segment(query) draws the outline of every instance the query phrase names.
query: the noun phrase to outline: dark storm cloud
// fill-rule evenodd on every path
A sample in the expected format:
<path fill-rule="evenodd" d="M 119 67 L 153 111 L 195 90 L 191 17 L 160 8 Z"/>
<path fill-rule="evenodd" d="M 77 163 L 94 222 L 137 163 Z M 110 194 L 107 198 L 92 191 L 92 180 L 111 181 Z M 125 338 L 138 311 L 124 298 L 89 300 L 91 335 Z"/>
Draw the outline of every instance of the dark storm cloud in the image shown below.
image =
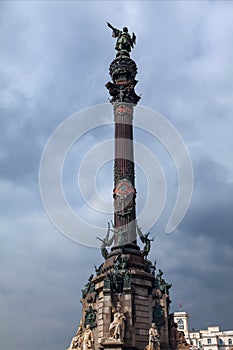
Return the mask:
<path fill-rule="evenodd" d="M 207 157 L 203 158 L 200 157 L 198 162 L 193 163 L 194 167 L 195 183 L 192 202 L 189 212 L 187 215 L 181 228 L 182 232 L 188 229 L 189 233 L 194 236 L 203 235 L 208 235 L 210 239 L 219 244 L 231 244 L 233 247 L 233 240 L 231 232 L 233 225 L 232 211 L 233 205 L 233 185 L 229 178 L 230 173 L 228 169 L 215 162 Z"/>
<path fill-rule="evenodd" d="M 7 346 L 11 337 L 10 347 L 25 347 L 25 342 L 33 345 L 39 349 L 42 345 L 47 348 L 51 346 L 65 348 L 68 344 L 70 333 L 74 332 L 80 315 L 80 292 L 88 277 L 94 270 L 93 266 L 101 259 L 93 254 L 93 250 L 81 247 L 67 239 L 51 227 L 47 233 L 48 225 L 45 218 L 31 212 L 27 215 L 23 209 L 19 215 L 14 215 L 14 223 L 10 225 L 10 230 L 1 235 L 1 245 L 0 249 L 1 263 L 1 286 L 0 290 L 1 300 L 1 312 L 4 322 L 1 328 L 4 335 L 1 339 L 1 346 Z M 13 328 L 16 334 L 20 331 L 17 337 L 11 338 Z M 83 264 L 83 254 L 86 260 L 89 264 Z M 24 232 L 21 231 L 24 226 Z"/>
<path fill-rule="evenodd" d="M 228 182 L 228 170 L 209 158 L 200 156 L 193 162 L 195 179 L 193 196 L 190 207 L 178 230 L 168 236 L 159 235 L 154 254 L 157 254 L 159 266 L 164 266 L 168 280 L 174 284 L 171 292 L 173 304 L 172 309 L 176 311 L 181 301 L 184 310 L 188 310 L 190 314 L 190 326 L 198 329 L 206 327 L 206 322 L 213 324 L 219 324 L 225 329 L 229 329 L 232 311 L 228 303 L 223 303 L 223 288 L 225 301 L 230 297 L 233 286 L 232 276 L 233 272 L 233 265 L 232 214 L 233 201 L 231 194 L 233 190 L 232 182 Z"/>
<path fill-rule="evenodd" d="M 49 136 L 56 126 L 77 109 L 83 108 L 103 101 L 107 94 L 101 87 L 105 84 L 106 68 L 108 61 L 105 65 L 102 58 L 104 51 L 101 47 L 103 40 L 99 37 L 105 32 L 101 30 L 97 41 L 94 35 L 90 21 L 90 26 L 86 25 L 86 20 L 79 11 L 76 16 L 72 15 L 72 3 L 68 8 L 62 3 L 55 7 L 48 3 L 45 7 L 38 3 L 21 6 L 18 2 L 14 6 L 10 3 L 5 6 L 6 15 L 1 22 L 2 49 L 1 62 L 1 117 L 2 128 L 1 147 L 1 162 L 2 176 L 7 178 L 16 177 L 20 180 L 35 174 L 38 170 L 39 157 Z M 93 63 L 93 52 L 98 51 L 98 59 Z M 9 15 L 13 23 L 9 32 L 9 19 Z M 64 20 L 65 14 L 69 16 L 69 22 Z M 87 7 L 80 4 L 80 10 Z M 85 36 L 82 29 L 85 28 Z M 103 81 L 99 80 L 100 75 Z"/>

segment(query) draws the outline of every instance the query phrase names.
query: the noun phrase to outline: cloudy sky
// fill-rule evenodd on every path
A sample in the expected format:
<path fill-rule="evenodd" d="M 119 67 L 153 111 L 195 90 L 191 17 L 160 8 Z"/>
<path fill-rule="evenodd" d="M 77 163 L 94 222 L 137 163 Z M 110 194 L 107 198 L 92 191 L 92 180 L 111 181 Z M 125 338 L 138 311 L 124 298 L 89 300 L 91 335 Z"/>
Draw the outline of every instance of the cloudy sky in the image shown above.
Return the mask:
<path fill-rule="evenodd" d="M 119 29 L 126 25 L 137 34 L 137 43 L 132 55 L 138 66 L 138 83 L 136 91 L 143 96 L 139 104 L 159 112 L 169 120 L 182 137 L 191 156 L 194 174 L 194 188 L 190 206 L 182 222 L 172 234 L 165 234 L 165 226 L 175 201 L 177 189 L 177 172 L 171 157 L 158 142 L 135 131 L 135 138 L 153 151 L 159 160 L 165 174 L 168 193 L 163 213 L 156 223 L 150 230 L 156 237 L 150 256 L 151 260 L 157 259 L 157 266 L 163 270 L 167 281 L 173 284 L 171 291 L 172 304 L 171 311 L 178 311 L 180 301 L 190 317 L 190 328 L 202 329 L 210 325 L 219 325 L 223 330 L 232 329 L 233 249 L 233 174 L 232 152 L 233 108 L 233 20 L 233 1 L 119 1 L 54 1 L 40 2 L 0 1 L 0 81 L 1 145 L 0 152 L 1 174 L 0 191 L 1 213 L 1 269 L 0 273 L 1 317 L 0 338 L 1 348 L 14 349 L 66 349 L 77 327 L 81 312 L 80 292 L 94 268 L 102 262 L 99 250 L 76 243 L 59 232 L 49 219 L 42 202 L 39 185 L 39 168 L 43 150 L 53 131 L 72 114 L 92 106 L 108 102 L 108 93 L 104 86 L 109 79 L 108 68 L 115 55 L 114 49 L 115 43 L 106 24 L 107 20 Z M 74 212 L 92 225 L 106 227 L 111 217 L 90 209 L 81 197 L 77 182 L 77 176 L 80 163 L 91 146 L 104 142 L 105 138 L 112 137 L 112 127 L 106 125 L 105 129 L 97 128 L 89 132 L 72 147 L 64 163 L 63 186 L 65 194 Z M 105 200 L 111 200 L 112 186 L 112 162 L 108 162 L 96 175 L 96 187 Z M 142 207 L 145 200 L 144 192 L 147 175 L 138 167 L 137 171 L 138 211 Z"/>

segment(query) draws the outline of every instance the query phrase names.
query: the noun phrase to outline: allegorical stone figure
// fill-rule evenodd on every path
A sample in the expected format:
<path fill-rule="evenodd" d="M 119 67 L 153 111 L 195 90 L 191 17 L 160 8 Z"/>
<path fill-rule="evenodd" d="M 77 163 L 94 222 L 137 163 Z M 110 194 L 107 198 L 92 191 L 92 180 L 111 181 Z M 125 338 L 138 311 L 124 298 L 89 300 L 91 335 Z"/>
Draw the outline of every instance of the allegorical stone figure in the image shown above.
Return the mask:
<path fill-rule="evenodd" d="M 79 349 L 81 348 L 82 340 L 82 320 L 80 320 L 80 323 L 77 331 L 75 336 L 74 336 L 72 340 L 69 348 L 67 349 L 75 349 L 79 348 Z"/>
<path fill-rule="evenodd" d="M 155 323 L 153 323 L 152 322 L 151 327 L 149 330 L 149 343 L 147 349 L 150 350 L 160 350 L 160 345 L 159 338 L 160 336 L 157 328 Z"/>
<path fill-rule="evenodd" d="M 114 318 L 110 325 L 109 330 L 110 339 L 115 339 L 121 341 L 125 340 L 124 339 L 125 327 L 125 323 L 126 317 L 125 319 L 124 313 L 121 312 L 121 305 L 118 301 L 117 305 L 116 310 L 114 313 Z"/>
<path fill-rule="evenodd" d="M 85 350 L 94 350 L 94 338 L 93 333 L 91 329 L 89 324 L 87 324 L 86 327 L 85 332 L 84 330 L 83 336 L 82 349 Z"/>

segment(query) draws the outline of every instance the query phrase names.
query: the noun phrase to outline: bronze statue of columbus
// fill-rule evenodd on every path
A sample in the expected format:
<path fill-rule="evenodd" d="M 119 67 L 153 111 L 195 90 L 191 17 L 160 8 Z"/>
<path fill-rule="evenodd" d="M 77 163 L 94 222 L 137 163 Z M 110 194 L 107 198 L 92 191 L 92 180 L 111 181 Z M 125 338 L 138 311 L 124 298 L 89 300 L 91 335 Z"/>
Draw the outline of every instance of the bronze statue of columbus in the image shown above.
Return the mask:
<path fill-rule="evenodd" d="M 131 48 L 134 48 L 134 46 L 136 43 L 136 37 L 134 33 L 132 33 L 132 38 L 131 36 L 128 32 L 128 28 L 126 27 L 124 27 L 122 31 L 118 29 L 113 27 L 108 21 L 107 23 L 108 27 L 112 29 L 112 37 L 117 38 L 115 49 L 118 51 L 124 51 L 131 52 Z"/>

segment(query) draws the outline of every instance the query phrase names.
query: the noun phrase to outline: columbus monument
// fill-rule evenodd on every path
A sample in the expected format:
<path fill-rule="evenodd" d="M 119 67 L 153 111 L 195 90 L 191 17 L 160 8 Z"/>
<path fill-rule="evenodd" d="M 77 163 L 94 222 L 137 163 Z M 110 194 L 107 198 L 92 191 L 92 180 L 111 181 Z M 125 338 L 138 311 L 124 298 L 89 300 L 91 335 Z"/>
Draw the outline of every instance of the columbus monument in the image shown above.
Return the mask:
<path fill-rule="evenodd" d="M 114 217 L 112 222 L 108 224 L 105 237 L 97 237 L 100 241 L 100 251 L 103 257 L 103 262 L 99 267 L 95 267 L 95 273 L 90 275 L 82 291 L 82 315 L 77 332 L 71 341 L 69 349 L 96 350 L 100 349 L 107 350 L 152 350 L 159 349 L 174 350 L 180 348 L 178 331 L 172 315 L 168 312 L 171 301 L 169 295 L 170 284 L 165 281 L 163 274 L 149 259 L 149 254 L 153 238 L 149 238 L 149 233 L 143 233 L 136 219 L 136 204 L 135 171 L 133 141 L 133 114 L 140 97 L 135 93 L 137 66 L 130 56 L 130 54 L 136 43 L 136 37 L 134 33 L 130 35 L 126 27 L 120 30 L 107 23 L 116 41 L 116 57 L 110 65 L 109 72 L 112 80 L 105 85 L 111 97 L 110 101 L 113 107 L 113 113 L 115 125 L 114 183 L 113 195 L 114 207 Z M 142 249 L 137 245 L 141 240 Z"/>

